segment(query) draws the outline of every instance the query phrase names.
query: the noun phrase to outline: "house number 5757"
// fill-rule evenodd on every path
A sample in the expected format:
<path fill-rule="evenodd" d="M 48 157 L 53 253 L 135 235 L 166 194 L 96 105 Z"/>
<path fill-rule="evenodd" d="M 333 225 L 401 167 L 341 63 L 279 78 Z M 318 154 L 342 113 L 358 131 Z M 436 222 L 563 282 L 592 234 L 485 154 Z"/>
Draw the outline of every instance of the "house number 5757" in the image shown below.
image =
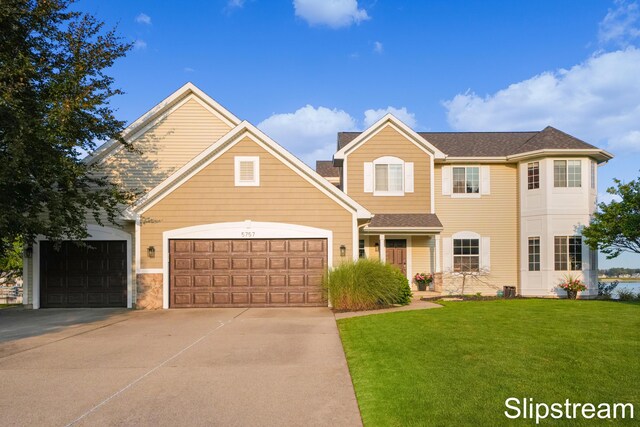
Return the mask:
<path fill-rule="evenodd" d="M 241 232 L 241 237 L 248 238 L 253 237 L 255 236 L 255 232 Z"/>

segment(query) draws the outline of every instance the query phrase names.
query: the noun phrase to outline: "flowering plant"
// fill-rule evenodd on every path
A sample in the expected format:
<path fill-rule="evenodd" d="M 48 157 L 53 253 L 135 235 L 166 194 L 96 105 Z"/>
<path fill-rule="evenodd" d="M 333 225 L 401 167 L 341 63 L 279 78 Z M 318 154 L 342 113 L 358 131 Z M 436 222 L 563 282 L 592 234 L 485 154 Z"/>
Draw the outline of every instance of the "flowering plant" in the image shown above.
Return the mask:
<path fill-rule="evenodd" d="M 420 290 L 424 290 L 426 289 L 426 285 L 431 283 L 433 280 L 433 276 L 432 274 L 420 273 L 416 273 L 413 278 L 415 283 L 418 285 L 418 289 Z"/>
<path fill-rule="evenodd" d="M 561 289 L 564 289 L 567 293 L 567 297 L 570 299 L 576 299 L 578 291 L 583 291 L 587 289 L 586 285 L 578 278 L 570 275 L 567 275 L 562 283 L 558 285 Z"/>
<path fill-rule="evenodd" d="M 558 286 L 567 291 L 583 291 L 587 289 L 584 283 L 579 279 L 575 277 L 571 276 L 567 276 L 563 282 Z"/>

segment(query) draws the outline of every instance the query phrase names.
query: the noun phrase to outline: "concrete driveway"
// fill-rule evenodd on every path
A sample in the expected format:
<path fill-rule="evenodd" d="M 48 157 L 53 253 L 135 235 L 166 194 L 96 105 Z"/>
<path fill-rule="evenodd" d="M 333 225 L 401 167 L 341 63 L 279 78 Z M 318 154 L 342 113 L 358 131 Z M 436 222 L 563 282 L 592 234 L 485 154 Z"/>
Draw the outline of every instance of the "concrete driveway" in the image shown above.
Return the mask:
<path fill-rule="evenodd" d="M 97 310 L 0 310 L 0 374 L 3 396 L 0 400 L 0 418 L 4 425 L 223 425 L 243 426 L 254 425 L 361 425 L 360 415 L 333 315 L 327 308 L 251 309 L 200 309 L 151 311 Z"/>

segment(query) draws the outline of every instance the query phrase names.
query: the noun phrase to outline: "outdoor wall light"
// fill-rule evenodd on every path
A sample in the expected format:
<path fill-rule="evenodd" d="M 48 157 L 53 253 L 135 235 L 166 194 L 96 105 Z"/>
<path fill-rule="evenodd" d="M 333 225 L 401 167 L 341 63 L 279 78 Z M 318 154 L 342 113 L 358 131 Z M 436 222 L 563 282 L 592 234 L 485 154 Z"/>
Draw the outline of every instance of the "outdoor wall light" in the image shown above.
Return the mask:
<path fill-rule="evenodd" d="M 346 247 L 345 245 L 341 245 L 340 248 L 340 255 L 341 257 L 345 257 L 346 255 Z"/>
<path fill-rule="evenodd" d="M 155 256 L 155 247 L 153 246 L 149 246 L 147 249 L 147 253 L 149 258 L 154 258 Z"/>
<path fill-rule="evenodd" d="M 26 246 L 24 250 L 24 254 L 26 258 L 32 258 L 33 254 L 33 248 L 30 244 L 30 246 Z"/>
<path fill-rule="evenodd" d="M 375 252 L 379 252 L 380 248 L 380 247 L 379 243 L 376 243 L 374 244 Z"/>

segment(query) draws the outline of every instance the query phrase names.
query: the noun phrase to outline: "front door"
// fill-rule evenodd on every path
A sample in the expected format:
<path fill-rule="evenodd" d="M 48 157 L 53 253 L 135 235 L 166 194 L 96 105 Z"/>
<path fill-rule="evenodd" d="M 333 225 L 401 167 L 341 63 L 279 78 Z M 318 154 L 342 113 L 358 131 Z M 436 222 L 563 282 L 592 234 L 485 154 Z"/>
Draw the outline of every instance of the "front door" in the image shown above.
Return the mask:
<path fill-rule="evenodd" d="M 397 267 L 406 275 L 406 239 L 387 239 L 385 242 L 385 246 L 386 262 Z"/>

